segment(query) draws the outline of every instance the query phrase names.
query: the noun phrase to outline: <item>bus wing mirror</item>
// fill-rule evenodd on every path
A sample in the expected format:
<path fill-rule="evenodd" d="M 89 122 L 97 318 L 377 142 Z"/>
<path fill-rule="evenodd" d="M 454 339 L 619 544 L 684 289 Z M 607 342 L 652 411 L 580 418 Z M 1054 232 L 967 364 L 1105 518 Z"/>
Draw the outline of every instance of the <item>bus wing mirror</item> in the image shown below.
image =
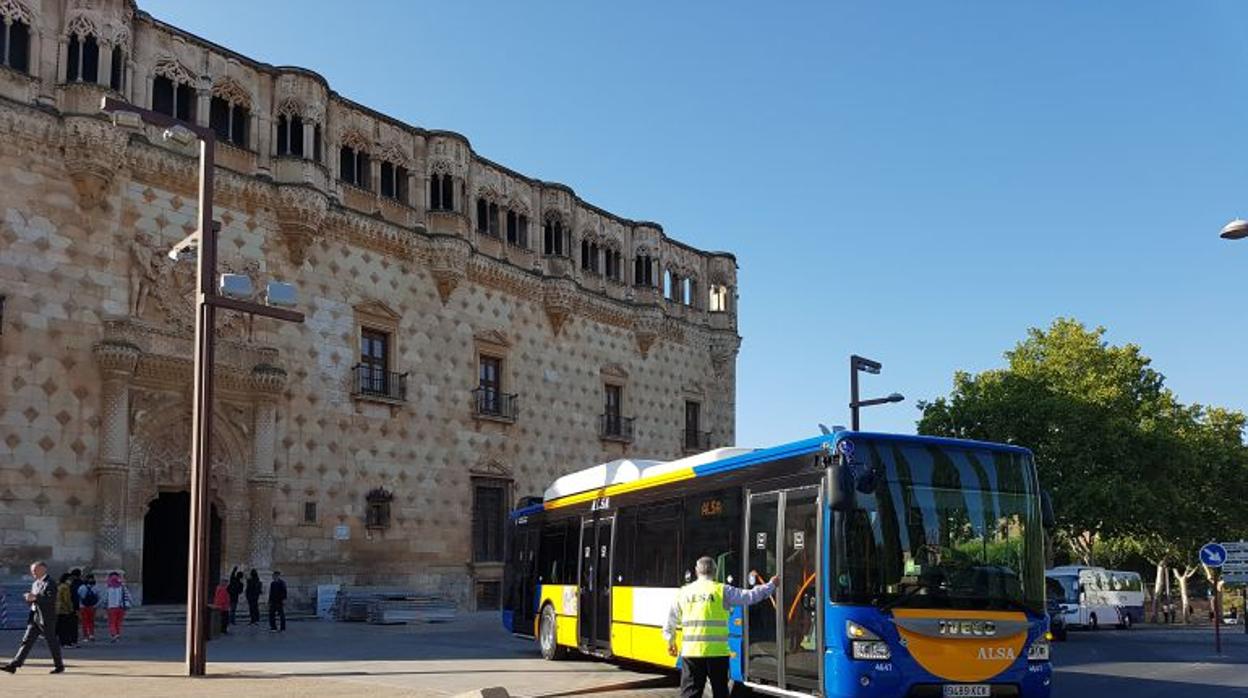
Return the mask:
<path fill-rule="evenodd" d="M 856 506 L 855 495 L 855 484 L 852 468 L 839 462 L 833 462 L 827 466 L 826 477 L 828 484 L 828 499 L 830 508 L 834 511 L 846 512 L 854 510 Z"/>
<path fill-rule="evenodd" d="M 1042 526 L 1047 530 L 1052 530 L 1056 528 L 1056 522 L 1050 493 L 1046 490 L 1041 490 L 1041 514 Z"/>

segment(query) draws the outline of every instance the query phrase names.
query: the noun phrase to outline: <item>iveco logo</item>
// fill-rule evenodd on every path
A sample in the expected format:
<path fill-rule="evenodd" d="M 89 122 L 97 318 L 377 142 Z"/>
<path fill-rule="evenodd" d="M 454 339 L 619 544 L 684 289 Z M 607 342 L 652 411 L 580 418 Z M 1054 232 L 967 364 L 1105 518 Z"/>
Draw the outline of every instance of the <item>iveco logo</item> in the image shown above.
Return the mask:
<path fill-rule="evenodd" d="M 996 625 L 993 621 L 973 620 L 939 620 L 939 632 L 940 636 L 961 637 L 977 637 L 996 636 Z"/>

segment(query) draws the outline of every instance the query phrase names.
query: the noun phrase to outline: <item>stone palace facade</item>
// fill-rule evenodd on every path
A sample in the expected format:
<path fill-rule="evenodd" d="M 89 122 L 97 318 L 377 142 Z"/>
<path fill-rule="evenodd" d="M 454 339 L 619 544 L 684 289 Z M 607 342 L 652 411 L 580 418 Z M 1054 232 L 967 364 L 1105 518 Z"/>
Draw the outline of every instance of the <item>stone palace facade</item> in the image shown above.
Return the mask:
<path fill-rule="evenodd" d="M 222 271 L 296 285 L 307 322 L 298 325 L 219 312 L 211 489 L 213 566 L 283 570 L 295 597 L 307 599 L 319 583 L 407 586 L 444 594 L 466 607 L 491 607 L 498 597 L 505 512 L 563 473 L 622 456 L 668 459 L 734 442 L 737 268 L 732 254 L 697 250 L 668 237 L 658 224 L 622 218 L 582 200 L 567 186 L 522 175 L 478 155 L 460 134 L 411 126 L 348 100 L 309 69 L 265 65 L 164 23 L 125 0 L 0 0 L 0 486 L 0 582 L 16 581 L 32 558 L 47 558 L 54 568 L 122 569 L 145 602 L 180 602 L 185 596 L 194 263 L 170 261 L 165 252 L 196 228 L 197 145 L 181 146 L 154 128 L 115 125 L 98 111 L 106 94 L 216 129 L 216 206 Z"/>

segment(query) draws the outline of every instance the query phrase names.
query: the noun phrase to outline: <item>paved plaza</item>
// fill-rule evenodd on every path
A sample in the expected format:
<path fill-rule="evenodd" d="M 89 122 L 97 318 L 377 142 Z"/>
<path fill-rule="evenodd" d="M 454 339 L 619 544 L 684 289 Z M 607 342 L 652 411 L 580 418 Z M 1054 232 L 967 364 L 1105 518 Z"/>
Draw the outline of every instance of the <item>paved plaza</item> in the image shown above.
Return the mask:
<path fill-rule="evenodd" d="M 451 696 L 493 687 L 505 688 L 509 695 L 542 698 L 588 695 L 604 698 L 671 698 L 677 694 L 674 675 L 590 660 L 542 661 L 532 643 L 514 638 L 501 629 L 496 613 L 475 613 L 438 625 L 385 626 L 309 621 L 292 623 L 286 634 L 270 634 L 267 629 L 237 628 L 234 635 L 209 643 L 209 678 L 191 680 L 181 677 L 182 628 L 170 625 L 136 628 L 118 645 L 106 643 L 66 652 L 68 673 L 49 677 L 46 650 L 36 649 L 34 660 L 16 676 L 0 676 L 0 695 L 60 695 L 87 692 L 121 696 L 357 696 L 372 690 L 395 696 Z M 1079 698 L 1118 695 L 1144 698 L 1198 695 L 1208 698 L 1248 696 L 1248 636 L 1233 631 L 1224 636 L 1223 655 L 1214 654 L 1210 628 L 1159 629 L 1145 626 L 1135 630 L 1071 633 L 1069 641 L 1054 646 L 1055 681 L 1054 696 Z M 6 654 L 16 648 L 20 632 L 1 631 L 0 648 Z"/>

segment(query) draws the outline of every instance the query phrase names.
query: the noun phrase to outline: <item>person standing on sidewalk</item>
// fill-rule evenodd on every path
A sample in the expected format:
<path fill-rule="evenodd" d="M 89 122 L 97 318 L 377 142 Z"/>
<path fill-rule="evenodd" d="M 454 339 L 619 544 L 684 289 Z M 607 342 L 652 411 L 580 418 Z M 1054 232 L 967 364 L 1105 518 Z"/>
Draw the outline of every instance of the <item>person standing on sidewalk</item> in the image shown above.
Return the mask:
<path fill-rule="evenodd" d="M 259 600 L 263 590 L 263 584 L 257 571 L 253 567 L 246 582 L 245 589 L 245 596 L 248 604 L 249 614 L 249 625 L 258 625 L 260 620 L 259 605 Z"/>
<path fill-rule="evenodd" d="M 231 572 L 227 589 L 229 597 L 229 623 L 233 625 L 237 624 L 236 612 L 240 595 L 244 592 L 243 574 L 236 565 Z"/>
<path fill-rule="evenodd" d="M 24 663 L 31 650 L 41 635 L 45 638 L 54 664 L 52 674 L 59 674 L 65 670 L 60 647 L 55 631 L 57 586 L 48 575 L 46 563 L 38 560 L 29 567 L 34 581 L 29 592 L 24 595 L 24 600 L 30 604 L 27 626 L 18 651 L 12 661 L 0 668 L 4 672 L 14 674 Z"/>
<path fill-rule="evenodd" d="M 56 628 L 59 642 L 63 648 L 77 648 L 78 618 L 70 573 L 63 573 L 60 578 L 57 587 L 57 600 L 56 604 L 57 620 Z"/>
<path fill-rule="evenodd" d="M 93 575 L 88 574 L 79 590 L 79 613 L 82 627 L 83 641 L 88 642 L 94 642 L 96 610 L 100 600 L 98 593 L 95 588 L 96 581 Z"/>
<path fill-rule="evenodd" d="M 774 594 L 776 578 L 747 591 L 714 581 L 717 563 L 709 556 L 697 559 L 695 567 L 697 580 L 679 589 L 661 633 L 667 641 L 669 655 L 677 657 L 676 631 L 680 630 L 681 698 L 700 698 L 709 679 L 714 698 L 728 698 L 729 661 L 729 609 L 734 606 L 748 606 L 762 601 Z M 762 581 L 757 572 L 751 571 L 748 579 Z"/>
<path fill-rule="evenodd" d="M 79 618 L 81 605 L 80 600 L 80 590 L 83 585 L 82 574 L 80 568 L 75 568 L 70 571 L 70 580 L 71 601 L 73 609 L 73 638 L 76 647 L 81 635 L 79 624 Z"/>
<path fill-rule="evenodd" d="M 229 584 L 227 577 L 222 577 L 219 582 L 215 590 L 213 600 L 211 605 L 220 613 L 221 623 L 221 634 L 228 634 L 228 629 L 230 617 L 230 599 L 228 589 Z"/>
<path fill-rule="evenodd" d="M 116 642 L 121 638 L 122 626 L 126 612 L 132 605 L 132 600 L 127 586 L 119 573 L 113 570 L 108 576 L 104 599 L 108 622 L 111 642 Z"/>
<path fill-rule="evenodd" d="M 284 632 L 286 628 L 286 619 L 284 605 L 287 595 L 286 583 L 281 578 L 280 571 L 273 571 L 273 581 L 269 584 L 268 607 L 270 632 Z M 280 616 L 280 630 L 277 622 Z"/>

